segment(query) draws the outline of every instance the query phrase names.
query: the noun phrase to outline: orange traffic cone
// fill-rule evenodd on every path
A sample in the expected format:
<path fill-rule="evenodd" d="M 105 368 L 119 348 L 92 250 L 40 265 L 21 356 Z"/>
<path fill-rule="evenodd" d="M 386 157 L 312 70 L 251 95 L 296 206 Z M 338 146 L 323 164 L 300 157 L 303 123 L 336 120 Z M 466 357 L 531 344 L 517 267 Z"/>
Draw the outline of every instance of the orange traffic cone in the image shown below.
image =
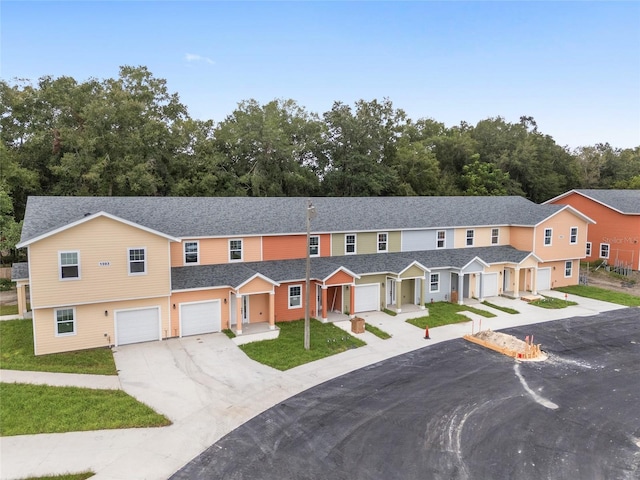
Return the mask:
<path fill-rule="evenodd" d="M 430 339 L 429 333 L 429 329 L 428 324 L 425 329 L 425 334 L 424 339 Z"/>

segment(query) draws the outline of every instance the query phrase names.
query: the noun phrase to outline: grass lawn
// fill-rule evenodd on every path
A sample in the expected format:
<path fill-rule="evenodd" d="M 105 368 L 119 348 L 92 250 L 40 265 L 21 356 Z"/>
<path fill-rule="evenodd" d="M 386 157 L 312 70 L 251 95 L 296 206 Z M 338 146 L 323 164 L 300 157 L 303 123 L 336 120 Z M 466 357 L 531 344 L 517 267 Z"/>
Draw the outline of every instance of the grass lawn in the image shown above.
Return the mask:
<path fill-rule="evenodd" d="M 17 315 L 18 313 L 18 306 L 16 305 L 0 305 L 0 316 L 9 315 Z"/>
<path fill-rule="evenodd" d="M 405 320 L 423 330 L 427 325 L 431 328 L 456 323 L 470 321 L 469 317 L 460 314 L 461 311 L 471 311 L 488 318 L 497 316 L 490 312 L 463 305 L 446 302 L 436 302 L 427 305 L 429 312 L 428 316 Z"/>
<path fill-rule="evenodd" d="M 290 322 L 281 322 L 277 324 L 280 329 L 279 337 L 276 339 L 250 343 L 239 346 L 247 355 L 254 360 L 282 371 L 354 348 L 365 345 L 366 343 L 354 337 L 340 328 L 330 323 L 324 324 L 316 320 L 311 320 L 310 333 L 310 350 L 304 350 L 304 319 Z"/>
<path fill-rule="evenodd" d="M 519 314 L 520 312 L 514 309 L 508 307 L 500 306 L 491 303 L 487 301 L 483 301 L 482 304 L 501 311 L 511 314 Z"/>
<path fill-rule="evenodd" d="M 621 292 L 618 292 L 592 286 L 580 285 L 573 285 L 575 286 L 559 287 L 554 290 L 566 293 L 589 298 L 627 306 L 640 306 L 640 297 Z"/>
<path fill-rule="evenodd" d="M 40 477 L 29 477 L 22 480 L 85 480 L 95 475 L 95 472 L 83 472 L 81 473 L 71 474 L 71 473 L 59 475 Z"/>
<path fill-rule="evenodd" d="M 47 433 L 58 433 L 76 431 L 167 426 L 172 423 L 166 418 L 121 390 L 102 390 L 73 387 L 58 387 L 13 383 L 0 383 L 2 401 L 0 405 L 0 436 Z"/>
<path fill-rule="evenodd" d="M 391 335 L 375 326 L 371 325 L 370 324 L 365 322 L 365 330 L 373 334 L 382 339 L 387 339 L 391 338 Z"/>
<path fill-rule="evenodd" d="M 113 375 L 117 374 L 116 367 L 111 350 L 107 348 L 101 348 L 81 351 L 35 356 L 33 352 L 33 333 L 31 320 L 20 320 L 0 321 L 0 368 L 4 369 L 71 373 Z"/>
<path fill-rule="evenodd" d="M 577 302 L 569 301 L 564 300 L 546 296 L 541 299 L 530 302 L 528 304 L 543 308 L 550 309 L 560 309 L 568 307 L 568 306 L 577 305 Z"/>

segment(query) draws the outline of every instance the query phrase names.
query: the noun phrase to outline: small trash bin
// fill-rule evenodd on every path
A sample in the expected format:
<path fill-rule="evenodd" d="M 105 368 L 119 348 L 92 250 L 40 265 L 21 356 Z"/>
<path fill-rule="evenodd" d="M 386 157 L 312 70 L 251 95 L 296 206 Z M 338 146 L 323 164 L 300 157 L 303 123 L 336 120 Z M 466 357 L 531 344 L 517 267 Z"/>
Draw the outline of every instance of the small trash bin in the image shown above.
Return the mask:
<path fill-rule="evenodd" d="M 356 318 L 351 319 L 352 329 L 351 327 L 352 332 L 357 334 L 364 333 L 365 331 L 365 321 L 364 319 L 359 317 L 354 317 Z"/>

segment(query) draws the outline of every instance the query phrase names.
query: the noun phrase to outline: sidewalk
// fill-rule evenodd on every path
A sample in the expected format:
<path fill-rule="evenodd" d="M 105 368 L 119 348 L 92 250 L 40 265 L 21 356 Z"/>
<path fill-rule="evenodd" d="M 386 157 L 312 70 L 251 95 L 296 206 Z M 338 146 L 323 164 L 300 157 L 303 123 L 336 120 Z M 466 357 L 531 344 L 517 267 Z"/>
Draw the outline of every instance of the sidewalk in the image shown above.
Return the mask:
<path fill-rule="evenodd" d="M 378 312 L 363 314 L 365 320 L 391 334 L 392 339 L 382 340 L 367 332 L 358 336 L 368 345 L 281 372 L 252 361 L 221 333 L 120 347 L 113 352 L 121 375 L 111 387 L 122 389 L 170 418 L 174 423 L 169 427 L 0 437 L 0 479 L 11 479 L 90 470 L 96 472 L 95 480 L 143 479 L 165 479 L 205 449 L 252 417 L 298 393 L 338 376 L 417 349 L 452 339 L 483 329 L 495 330 L 577 316 L 585 316 L 625 307 L 570 295 L 569 300 L 578 301 L 578 305 L 559 310 L 548 310 L 529 305 L 522 301 L 496 297 L 489 299 L 493 304 L 512 307 L 521 313 L 512 315 L 480 304 L 475 307 L 493 311 L 497 317 L 485 318 L 469 312 L 465 313 L 472 321 L 430 329 L 431 340 L 424 340 L 424 331 L 404 322 L 408 318 L 422 316 L 425 312 L 404 313 L 394 317 Z M 28 372 L 1 371 L 1 381 L 49 383 L 57 385 L 70 384 L 94 387 L 96 380 L 85 376 Z M 350 330 L 350 321 L 338 323 L 344 330 Z M 550 292 L 548 294 L 564 298 L 564 294 Z"/>

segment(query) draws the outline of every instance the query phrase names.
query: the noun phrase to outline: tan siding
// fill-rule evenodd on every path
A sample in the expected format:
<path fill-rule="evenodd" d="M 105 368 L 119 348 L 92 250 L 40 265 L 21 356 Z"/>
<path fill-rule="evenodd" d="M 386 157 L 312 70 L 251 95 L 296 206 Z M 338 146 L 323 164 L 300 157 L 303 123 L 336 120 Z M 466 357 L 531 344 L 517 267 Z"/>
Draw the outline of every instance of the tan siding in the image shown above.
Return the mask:
<path fill-rule="evenodd" d="M 383 286 L 386 281 L 386 275 L 382 274 L 377 274 L 379 275 L 365 275 L 358 279 L 354 282 L 358 285 L 366 284 L 379 283 Z"/>
<path fill-rule="evenodd" d="M 405 279 L 409 278 L 422 277 L 425 275 L 425 272 L 420 268 L 416 265 L 414 265 L 400 275 L 401 278 Z"/>
<path fill-rule="evenodd" d="M 33 312 L 34 316 L 36 354 L 38 355 L 101 347 L 115 344 L 114 311 L 124 309 L 152 307 L 160 307 L 162 327 L 162 336 L 166 337 L 169 333 L 169 303 L 168 298 L 145 299 L 75 306 L 76 331 L 75 335 L 55 337 L 56 325 L 53 308 L 40 309 Z M 73 304 L 65 307 L 72 308 Z"/>
<path fill-rule="evenodd" d="M 401 282 L 401 304 L 415 304 L 415 280 L 413 279 L 408 280 L 406 279 Z"/>
<path fill-rule="evenodd" d="M 34 243 L 29 249 L 31 274 L 31 293 L 32 307 L 66 305 L 168 295 L 170 287 L 169 248 L 167 239 L 108 218 L 99 217 Z M 59 280 L 59 251 L 80 251 L 80 280 Z M 143 275 L 128 275 L 128 251 L 130 247 L 146 247 L 146 267 L 147 273 Z M 99 262 L 109 262 L 109 266 L 99 266 Z"/>
<path fill-rule="evenodd" d="M 364 233 L 358 233 L 357 236 L 356 250 L 357 254 L 364 254 L 377 253 L 377 233 L 368 232 Z"/>
<path fill-rule="evenodd" d="M 344 234 L 331 234 L 331 256 L 341 256 L 345 254 L 345 238 Z"/>
<path fill-rule="evenodd" d="M 484 227 L 468 228 L 458 228 L 454 230 L 454 248 L 466 248 L 466 234 L 467 230 L 474 230 L 474 247 L 479 247 L 492 246 L 491 239 L 491 232 L 493 228 L 499 228 L 500 232 L 498 245 L 504 245 L 506 243 L 503 237 L 503 233 L 506 228 L 504 227 Z"/>
<path fill-rule="evenodd" d="M 401 252 L 402 237 L 400 231 L 394 231 L 392 232 L 388 232 L 389 246 L 389 252 Z"/>

